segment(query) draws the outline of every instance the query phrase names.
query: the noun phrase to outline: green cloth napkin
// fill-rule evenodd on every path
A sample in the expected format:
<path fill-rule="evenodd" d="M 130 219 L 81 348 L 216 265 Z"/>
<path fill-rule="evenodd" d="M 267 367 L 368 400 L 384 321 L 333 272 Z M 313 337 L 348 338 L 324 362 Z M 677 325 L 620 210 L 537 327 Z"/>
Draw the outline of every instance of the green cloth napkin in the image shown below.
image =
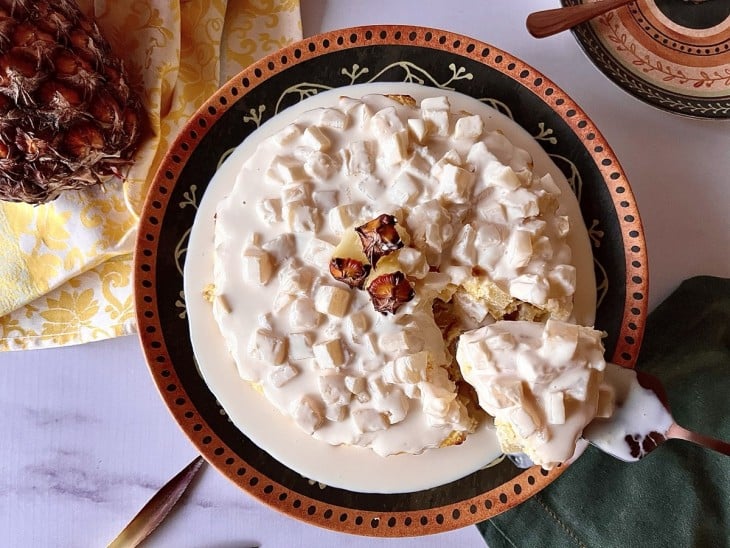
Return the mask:
<path fill-rule="evenodd" d="M 730 546 L 730 458 L 684 441 L 671 440 L 640 461 L 633 463 L 621 462 L 591 447 L 557 480 L 537 495 L 514 509 L 477 525 L 490 548 L 541 547 L 619 547 L 623 548 L 674 547 L 722 548 Z M 643 344 L 637 368 L 654 374 L 665 383 L 674 419 L 682 426 L 726 441 L 730 440 L 730 279 L 696 277 L 686 281 L 649 316 Z"/>

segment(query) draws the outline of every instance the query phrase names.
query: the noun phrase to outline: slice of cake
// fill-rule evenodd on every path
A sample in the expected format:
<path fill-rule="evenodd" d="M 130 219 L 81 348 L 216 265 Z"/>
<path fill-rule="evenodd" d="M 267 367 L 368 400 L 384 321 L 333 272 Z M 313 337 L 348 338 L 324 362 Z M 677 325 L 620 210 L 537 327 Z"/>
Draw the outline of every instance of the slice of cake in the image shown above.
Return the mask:
<path fill-rule="evenodd" d="M 503 321 L 463 334 L 459 341 L 456 357 L 464 377 L 476 390 L 480 406 L 493 417 L 502 450 L 506 453 L 526 453 L 535 464 L 550 468 L 571 458 L 584 428 L 596 417 L 609 417 L 613 410 L 613 389 L 603 382 L 605 363 L 603 356 L 602 332 L 586 327 L 551 319 L 544 323 L 521 321 Z"/>

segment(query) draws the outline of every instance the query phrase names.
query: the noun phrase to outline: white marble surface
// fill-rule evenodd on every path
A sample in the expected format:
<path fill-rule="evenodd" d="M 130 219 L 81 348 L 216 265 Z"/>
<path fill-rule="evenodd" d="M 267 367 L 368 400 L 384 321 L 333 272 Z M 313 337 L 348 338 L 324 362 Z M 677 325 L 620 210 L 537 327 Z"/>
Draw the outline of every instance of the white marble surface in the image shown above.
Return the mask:
<path fill-rule="evenodd" d="M 135 337 L 125 338 L 76 347 L 0 355 L 0 546 L 104 546 L 161 485 L 194 457 L 196 453 L 173 421 L 153 386 Z M 380 23 L 408 23 L 443 28 L 482 39 L 516 55 L 551 77 L 587 111 L 617 153 L 637 197 L 647 236 L 651 273 L 651 303 L 652 309 L 685 278 L 700 273 L 730 277 L 730 123 L 686 119 L 656 110 L 621 92 L 591 65 L 569 33 L 540 41 L 531 38 L 524 29 L 524 20 L 529 11 L 557 6 L 557 0 L 504 1 L 460 0 L 451 2 L 391 0 L 302 0 L 304 35 L 349 26 Z M 185 500 L 145 545 L 166 547 L 327 546 L 484 546 L 475 527 L 426 538 L 379 540 L 342 535 L 303 524 L 261 505 L 209 468 L 199 476 Z"/>

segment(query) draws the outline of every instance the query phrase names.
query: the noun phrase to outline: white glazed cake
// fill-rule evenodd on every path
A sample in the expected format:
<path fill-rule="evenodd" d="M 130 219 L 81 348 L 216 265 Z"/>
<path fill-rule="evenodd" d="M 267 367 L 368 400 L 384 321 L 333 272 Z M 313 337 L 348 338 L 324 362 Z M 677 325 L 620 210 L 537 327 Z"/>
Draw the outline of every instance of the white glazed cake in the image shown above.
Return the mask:
<path fill-rule="evenodd" d="M 602 332 L 589 328 L 549 318 L 545 323 L 522 321 L 502 321 L 462 334 L 459 341 L 456 356 L 464 377 L 477 391 L 480 406 L 494 417 L 500 444 L 505 453 L 526 453 L 534 463 L 548 469 L 571 458 L 584 428 L 596 417 L 610 417 L 613 411 L 613 388 L 604 382 L 605 361 L 603 357 Z"/>
<path fill-rule="evenodd" d="M 566 241 L 569 221 L 560 211 L 560 191 L 549 175 L 533 173 L 531 157 L 496 131 L 486 132 L 480 116 L 453 111 L 446 97 L 429 97 L 416 106 L 409 98 L 373 95 L 358 99 L 341 97 L 335 106 L 307 111 L 278 133 L 263 141 L 245 164 L 231 193 L 216 209 L 213 306 L 215 319 L 242 378 L 254 385 L 281 412 L 314 437 L 330 444 L 370 447 L 379 455 L 422 452 L 426 449 L 461 443 L 476 426 L 479 414 L 454 362 L 454 342 L 460 333 L 503 319 L 570 320 L 577 276 Z"/>

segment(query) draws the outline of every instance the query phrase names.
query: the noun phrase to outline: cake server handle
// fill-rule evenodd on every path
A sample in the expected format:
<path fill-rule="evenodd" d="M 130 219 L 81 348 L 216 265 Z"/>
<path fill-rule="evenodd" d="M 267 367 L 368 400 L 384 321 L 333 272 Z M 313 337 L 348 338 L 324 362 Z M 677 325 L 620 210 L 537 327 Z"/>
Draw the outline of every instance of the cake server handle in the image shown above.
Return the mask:
<path fill-rule="evenodd" d="M 199 471 L 204 461 L 202 457 L 198 456 L 182 470 L 165 484 L 143 507 L 113 541 L 109 544 L 107 548 L 135 548 L 159 526 L 179 500 Z"/>

